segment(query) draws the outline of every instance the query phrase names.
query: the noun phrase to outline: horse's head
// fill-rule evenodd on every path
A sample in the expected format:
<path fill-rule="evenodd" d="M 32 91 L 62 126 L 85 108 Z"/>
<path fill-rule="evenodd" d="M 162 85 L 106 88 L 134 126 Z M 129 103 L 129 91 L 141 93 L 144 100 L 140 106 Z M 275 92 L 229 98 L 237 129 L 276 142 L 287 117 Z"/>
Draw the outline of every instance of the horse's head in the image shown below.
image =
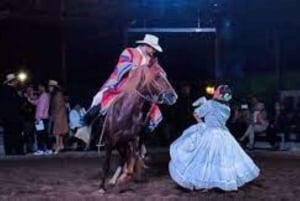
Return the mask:
<path fill-rule="evenodd" d="M 154 59 L 149 66 L 141 66 L 139 70 L 140 70 L 140 73 L 141 79 L 140 79 L 136 89 L 145 97 L 151 101 L 158 104 L 163 104 L 172 105 L 176 103 L 178 96 L 174 89 L 167 78 L 166 72 L 163 69 L 159 64 L 157 60 L 158 59 Z"/>

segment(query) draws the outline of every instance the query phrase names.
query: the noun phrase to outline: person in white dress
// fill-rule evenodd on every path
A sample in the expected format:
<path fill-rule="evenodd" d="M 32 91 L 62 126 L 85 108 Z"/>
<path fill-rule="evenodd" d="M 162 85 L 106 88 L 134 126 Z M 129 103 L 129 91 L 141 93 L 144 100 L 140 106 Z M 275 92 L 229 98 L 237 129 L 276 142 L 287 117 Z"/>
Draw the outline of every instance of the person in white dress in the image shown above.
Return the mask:
<path fill-rule="evenodd" d="M 207 190 L 217 188 L 226 191 L 235 191 L 240 187 L 258 177 L 260 171 L 249 156 L 243 150 L 226 127 L 226 122 L 230 115 L 230 108 L 227 103 L 232 97 L 232 93 L 230 89 L 227 85 L 221 85 L 216 88 L 213 99 L 207 100 L 204 98 L 199 99 L 193 104 L 198 106 L 194 112 L 194 116 L 198 122 L 185 130 L 181 136 L 170 145 L 170 154 L 171 160 L 169 164 L 169 172 L 172 179 L 181 187 L 191 190 Z"/>

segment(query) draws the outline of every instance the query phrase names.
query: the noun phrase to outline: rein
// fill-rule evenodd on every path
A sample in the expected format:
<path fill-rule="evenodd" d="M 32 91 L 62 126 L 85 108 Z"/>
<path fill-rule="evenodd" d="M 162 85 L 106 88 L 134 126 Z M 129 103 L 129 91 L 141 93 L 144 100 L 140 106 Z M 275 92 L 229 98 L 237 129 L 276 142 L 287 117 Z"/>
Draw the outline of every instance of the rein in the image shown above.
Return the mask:
<path fill-rule="evenodd" d="M 136 88 L 134 88 L 134 89 L 139 96 L 143 99 L 150 103 L 152 105 L 147 113 L 143 123 L 145 126 L 148 120 L 149 121 L 151 113 L 151 112 L 157 103 L 159 103 L 159 101 L 155 101 L 154 98 L 155 97 L 154 95 L 150 93 L 150 95 L 146 95 L 141 92 Z M 98 152 L 100 152 L 100 147 L 104 145 L 101 145 L 104 135 L 104 134 L 106 127 L 108 117 L 110 110 L 115 103 L 119 98 L 116 98 L 109 108 L 108 109 L 106 113 L 105 119 L 104 120 L 103 125 L 100 136 L 98 144 Z M 154 83 L 154 87 L 157 89 L 159 89 L 160 88 L 158 83 L 155 80 Z M 158 95 L 158 96 L 159 97 L 161 94 Z M 162 90 L 157 90 L 159 91 L 161 91 Z"/>

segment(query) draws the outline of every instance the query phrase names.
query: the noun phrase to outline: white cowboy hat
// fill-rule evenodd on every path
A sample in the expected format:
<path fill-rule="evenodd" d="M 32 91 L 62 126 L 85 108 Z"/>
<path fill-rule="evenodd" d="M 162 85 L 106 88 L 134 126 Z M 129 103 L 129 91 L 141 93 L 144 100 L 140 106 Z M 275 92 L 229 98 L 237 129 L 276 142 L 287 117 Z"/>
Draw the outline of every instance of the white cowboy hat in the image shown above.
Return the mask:
<path fill-rule="evenodd" d="M 49 80 L 48 85 L 49 86 L 53 86 L 58 87 L 59 86 L 57 81 L 55 80 Z"/>
<path fill-rule="evenodd" d="M 150 34 L 146 34 L 143 40 L 136 41 L 136 43 L 141 44 L 146 44 L 152 47 L 159 52 L 162 52 L 163 51 L 160 45 L 159 44 L 159 38 L 155 36 Z"/>
<path fill-rule="evenodd" d="M 17 79 L 15 75 L 16 74 L 11 73 L 11 74 L 6 75 L 6 80 L 2 83 L 5 84 L 13 80 Z"/>

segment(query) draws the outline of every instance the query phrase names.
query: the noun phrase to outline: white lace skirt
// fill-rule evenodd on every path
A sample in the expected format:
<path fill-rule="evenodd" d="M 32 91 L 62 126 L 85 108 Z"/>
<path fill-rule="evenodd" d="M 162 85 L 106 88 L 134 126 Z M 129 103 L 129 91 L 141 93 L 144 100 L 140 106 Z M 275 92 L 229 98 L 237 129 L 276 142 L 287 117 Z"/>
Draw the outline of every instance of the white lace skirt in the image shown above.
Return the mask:
<path fill-rule="evenodd" d="M 174 181 L 181 186 L 192 190 L 197 189 L 204 189 L 219 188 L 226 191 L 236 190 L 242 185 L 255 179 L 259 174 L 259 170 L 250 157 L 246 154 L 227 129 L 216 128 L 210 127 L 206 127 L 205 123 L 199 123 L 190 127 L 184 131 L 181 137 L 171 144 L 170 151 L 171 160 L 169 164 L 169 173 Z"/>

